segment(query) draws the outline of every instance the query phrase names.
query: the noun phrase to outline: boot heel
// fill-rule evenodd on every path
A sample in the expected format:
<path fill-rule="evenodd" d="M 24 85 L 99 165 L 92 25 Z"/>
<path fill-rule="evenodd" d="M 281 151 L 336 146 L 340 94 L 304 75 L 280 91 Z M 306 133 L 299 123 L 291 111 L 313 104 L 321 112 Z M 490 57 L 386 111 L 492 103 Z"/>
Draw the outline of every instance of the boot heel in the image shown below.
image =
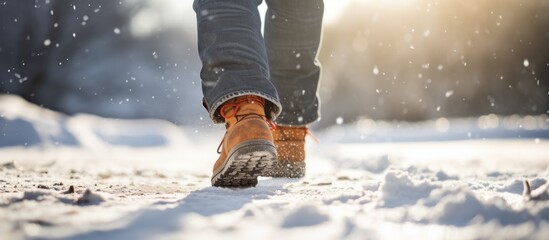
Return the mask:
<path fill-rule="evenodd" d="M 212 176 L 212 185 L 218 187 L 232 187 L 236 188 L 255 187 L 257 184 L 257 177 L 265 175 L 265 173 L 272 171 L 273 168 L 277 161 L 277 154 L 274 144 L 266 140 L 257 139 L 255 140 L 249 140 L 236 145 L 229 154 L 227 159 L 219 171 Z"/>

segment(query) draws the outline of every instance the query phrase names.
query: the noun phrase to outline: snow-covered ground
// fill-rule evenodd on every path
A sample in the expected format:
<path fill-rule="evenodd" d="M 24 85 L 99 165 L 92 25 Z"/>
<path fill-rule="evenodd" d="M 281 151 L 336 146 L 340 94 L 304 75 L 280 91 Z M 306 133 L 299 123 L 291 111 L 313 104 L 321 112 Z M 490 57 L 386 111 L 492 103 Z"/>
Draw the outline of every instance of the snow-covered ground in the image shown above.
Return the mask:
<path fill-rule="evenodd" d="M 546 239 L 549 234 L 549 193 L 547 180 L 549 176 L 549 123 L 547 116 L 503 118 L 491 115 L 475 119 L 442 119 L 416 124 L 374 122 L 369 120 L 340 125 L 318 132 L 321 143 L 308 143 L 308 173 L 304 179 L 261 179 L 257 187 L 248 189 L 225 189 L 210 187 L 210 170 L 217 156 L 215 149 L 224 131 L 219 127 L 177 127 L 167 122 L 156 120 L 116 120 L 87 115 L 69 117 L 31 105 L 16 97 L 0 96 L 0 235 L 2 239 L 44 239 L 51 238 L 84 239 L 213 239 L 221 237 L 231 239 L 467 239 L 489 238 L 494 239 Z M 523 180 L 529 180 L 533 190 L 531 200 L 523 196 Z"/>

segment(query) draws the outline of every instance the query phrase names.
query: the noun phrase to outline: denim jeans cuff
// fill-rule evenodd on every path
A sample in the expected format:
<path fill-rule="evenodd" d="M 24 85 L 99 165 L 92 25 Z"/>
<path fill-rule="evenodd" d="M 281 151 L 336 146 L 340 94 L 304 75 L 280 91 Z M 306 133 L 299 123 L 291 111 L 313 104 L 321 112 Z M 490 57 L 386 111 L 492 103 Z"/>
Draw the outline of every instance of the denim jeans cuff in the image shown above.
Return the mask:
<path fill-rule="evenodd" d="M 309 125 L 319 120 L 320 120 L 320 112 L 319 107 L 315 106 L 306 107 L 306 111 L 301 115 L 292 114 L 290 113 L 286 114 L 286 111 L 283 111 L 277 118 L 275 122 L 276 125 L 290 127 L 300 127 Z"/>
<path fill-rule="evenodd" d="M 213 102 L 209 108 L 209 114 L 214 123 L 221 124 L 225 122 L 225 119 L 220 115 L 219 110 L 222 105 L 227 101 L 234 98 L 247 95 L 252 95 L 261 97 L 266 100 L 265 109 L 265 113 L 267 118 L 274 121 L 280 114 L 281 110 L 281 104 L 278 99 L 278 98 L 262 92 L 254 90 L 240 90 L 242 91 L 232 92 L 224 95 Z"/>

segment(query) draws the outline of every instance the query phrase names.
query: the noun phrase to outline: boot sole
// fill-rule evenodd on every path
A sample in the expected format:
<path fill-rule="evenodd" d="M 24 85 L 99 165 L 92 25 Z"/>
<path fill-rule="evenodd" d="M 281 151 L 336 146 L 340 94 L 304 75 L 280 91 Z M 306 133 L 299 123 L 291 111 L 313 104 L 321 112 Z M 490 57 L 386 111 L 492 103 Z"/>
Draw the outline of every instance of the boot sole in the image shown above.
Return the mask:
<path fill-rule="evenodd" d="M 306 169 L 306 165 L 305 162 L 277 162 L 273 167 L 271 171 L 267 172 L 268 173 L 264 176 L 266 177 L 281 178 L 301 178 L 305 176 Z"/>
<path fill-rule="evenodd" d="M 276 148 L 270 141 L 257 139 L 259 140 L 249 140 L 238 144 L 230 151 L 227 158 L 219 171 L 212 176 L 212 186 L 219 187 L 239 188 L 254 187 L 257 185 L 257 177 L 266 175 L 266 173 L 271 171 L 277 160 Z"/>

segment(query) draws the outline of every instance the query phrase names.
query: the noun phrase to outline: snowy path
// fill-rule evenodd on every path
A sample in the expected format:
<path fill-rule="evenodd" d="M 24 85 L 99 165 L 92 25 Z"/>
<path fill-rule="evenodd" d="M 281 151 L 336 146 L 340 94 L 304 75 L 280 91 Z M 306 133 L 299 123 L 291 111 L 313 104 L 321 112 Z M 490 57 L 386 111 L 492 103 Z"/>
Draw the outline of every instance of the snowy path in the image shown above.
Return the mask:
<path fill-rule="evenodd" d="M 308 173 L 304 179 L 260 179 L 258 187 L 247 189 L 226 189 L 210 187 L 210 168 L 216 158 L 215 148 L 222 131 L 202 132 L 176 128 L 164 122 L 111 120 L 85 116 L 70 118 L 30 107 L 21 115 L 0 105 L 3 132 L 22 132 L 17 126 L 33 126 L 39 137 L 31 147 L 7 146 L 0 148 L 0 234 L 3 239 L 33 239 L 56 238 L 79 239 L 242 239 L 410 239 L 514 239 L 518 238 L 543 239 L 549 236 L 549 199 L 547 190 L 540 201 L 525 201 L 522 196 L 524 179 L 530 180 L 533 188 L 546 188 L 549 175 L 549 141 L 542 139 L 507 139 L 398 143 L 337 143 L 330 133 L 319 133 L 322 144 L 309 144 Z M 125 126 L 132 136 L 121 134 L 121 126 Z M 8 135 L 4 135 L 0 144 L 9 145 Z M 75 139 L 59 145 L 60 139 Z M 70 186 L 74 187 L 74 193 L 68 192 Z"/>

